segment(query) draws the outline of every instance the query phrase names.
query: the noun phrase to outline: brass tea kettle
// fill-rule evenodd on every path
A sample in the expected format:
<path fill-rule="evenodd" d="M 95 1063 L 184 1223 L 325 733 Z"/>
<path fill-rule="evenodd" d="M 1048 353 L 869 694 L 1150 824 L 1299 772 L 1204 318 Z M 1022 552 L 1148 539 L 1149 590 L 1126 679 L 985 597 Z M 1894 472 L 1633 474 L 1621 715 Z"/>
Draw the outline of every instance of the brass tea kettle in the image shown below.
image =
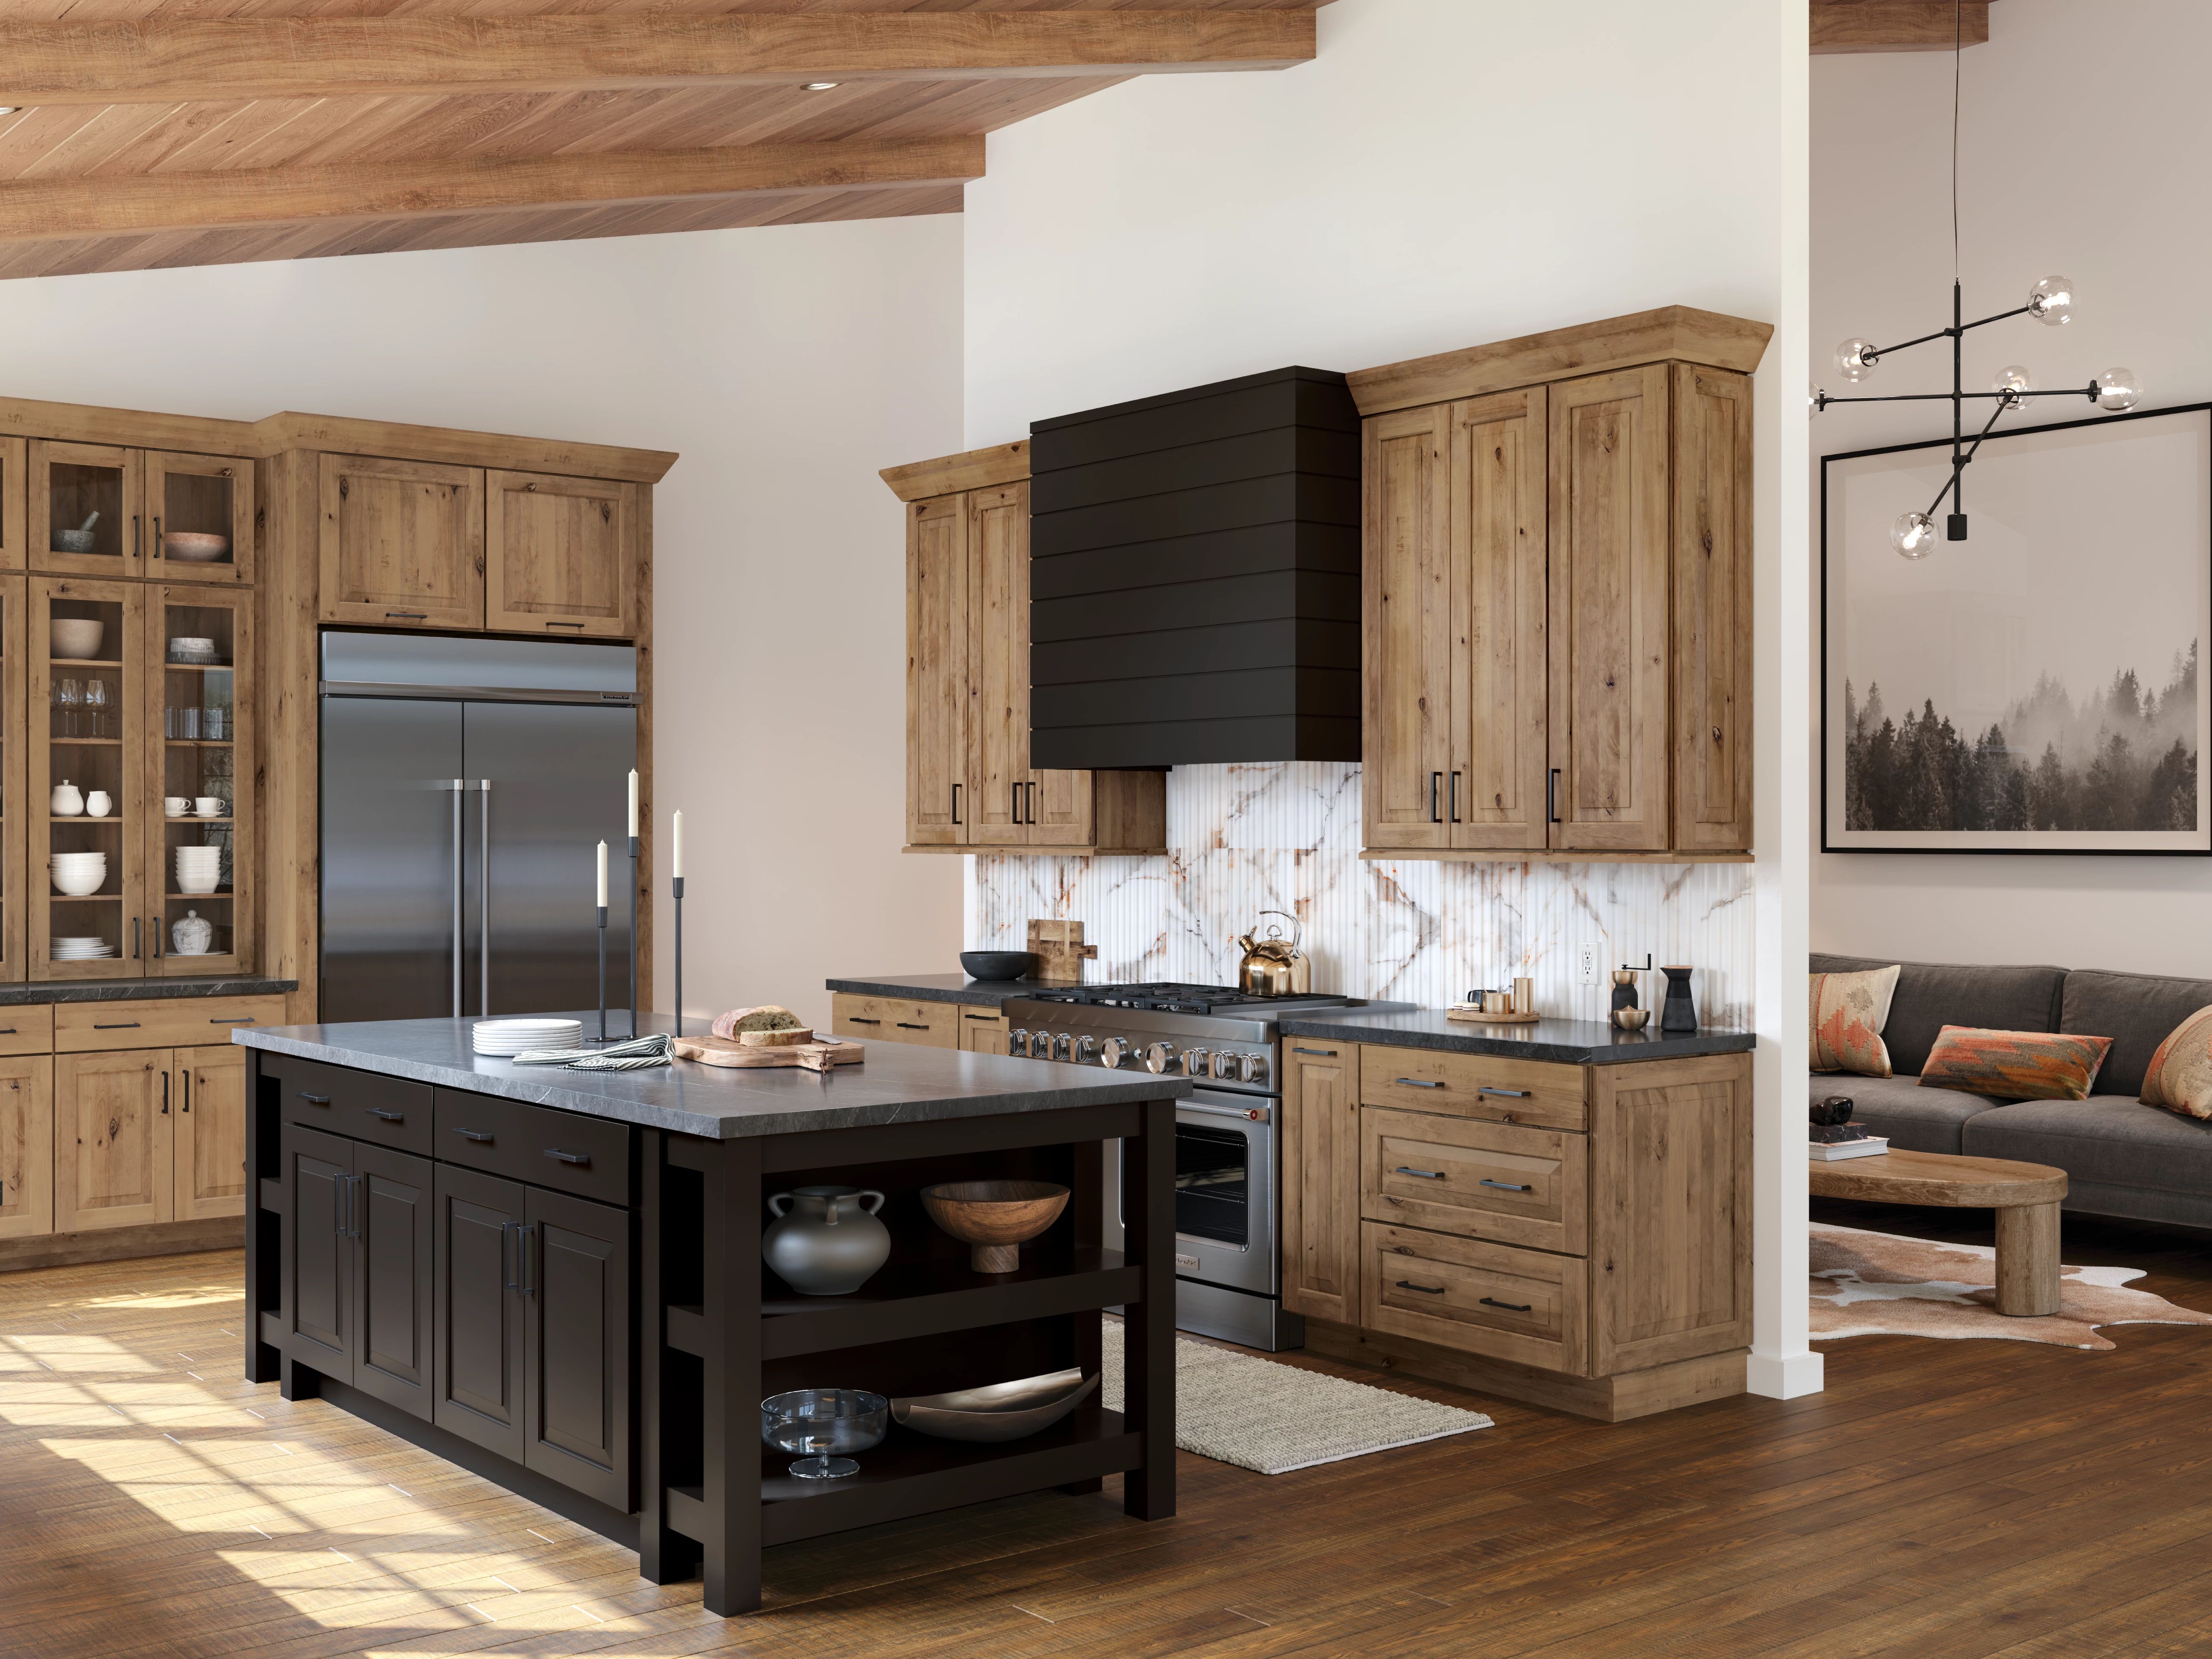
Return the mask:
<path fill-rule="evenodd" d="M 1310 989 L 1310 960 L 1297 949 L 1303 931 L 1295 915 L 1278 910 L 1263 910 L 1261 916 L 1274 915 L 1293 921 L 1293 937 L 1286 941 L 1281 938 L 1279 927 L 1270 927 L 1267 938 L 1255 940 L 1258 927 L 1235 940 L 1245 951 L 1238 967 L 1238 988 L 1248 994 L 1274 996 L 1306 994 Z"/>

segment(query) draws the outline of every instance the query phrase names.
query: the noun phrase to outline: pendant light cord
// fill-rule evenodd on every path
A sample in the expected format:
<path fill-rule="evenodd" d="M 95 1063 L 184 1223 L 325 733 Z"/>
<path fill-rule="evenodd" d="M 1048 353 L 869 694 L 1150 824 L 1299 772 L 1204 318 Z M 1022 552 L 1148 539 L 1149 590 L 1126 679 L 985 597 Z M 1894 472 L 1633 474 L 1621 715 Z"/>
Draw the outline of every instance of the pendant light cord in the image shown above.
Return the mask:
<path fill-rule="evenodd" d="M 1963 40 L 1962 35 L 1962 0 L 1954 0 L 1954 93 L 1951 189 L 1954 232 L 1954 286 L 1960 278 L 1960 226 L 1958 180 L 1959 167 L 1960 88 Z"/>

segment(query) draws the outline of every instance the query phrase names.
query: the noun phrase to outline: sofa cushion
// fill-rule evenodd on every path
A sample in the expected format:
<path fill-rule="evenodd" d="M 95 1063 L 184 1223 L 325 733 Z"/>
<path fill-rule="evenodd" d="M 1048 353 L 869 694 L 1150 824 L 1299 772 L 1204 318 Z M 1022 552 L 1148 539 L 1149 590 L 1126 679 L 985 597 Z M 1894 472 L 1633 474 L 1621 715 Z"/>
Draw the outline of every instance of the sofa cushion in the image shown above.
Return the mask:
<path fill-rule="evenodd" d="M 1881 1035 L 1887 1017 L 1899 969 L 1893 964 L 1875 971 L 1859 973 L 1814 973 L 1809 975 L 1810 1068 L 1814 1073 L 1848 1073 L 1875 1078 L 1889 1078 L 1894 1070 Z"/>
<path fill-rule="evenodd" d="M 2067 970 L 2046 966 L 1986 966 L 1903 962 L 1882 1037 L 1897 1073 L 1919 1073 L 1943 1024 L 2023 1031 L 2058 1030 L 2060 994 Z M 1897 959 L 1813 954 L 1808 966 L 1813 973 L 1868 971 L 1887 967 Z M 2147 1064 L 2155 1038 L 2142 1057 Z"/>
<path fill-rule="evenodd" d="M 2183 1117 L 2122 1094 L 2099 1094 L 2082 1101 L 2024 1102 L 1980 1112 L 1964 1126 L 1963 1149 L 1967 1155 L 2017 1160 L 2057 1166 L 2082 1185 L 2201 1194 L 2212 1190 L 2212 1123 Z"/>
<path fill-rule="evenodd" d="M 2139 1097 L 2142 1103 L 2201 1119 L 2212 1119 L 2212 1007 L 2206 1007 L 2188 1017 L 2160 1046 L 2146 1074 Z"/>
<path fill-rule="evenodd" d="M 2106 1036 L 2115 1040 L 2098 1082 L 2102 1091 L 2139 1097 L 2150 1061 L 2161 1042 L 2191 1014 L 2212 1004 L 2212 981 L 2079 969 L 2065 975 L 2059 1031 Z"/>
<path fill-rule="evenodd" d="M 2090 1096 L 2112 1040 L 2107 1036 L 1972 1029 L 1947 1024 L 1921 1073 L 1922 1085 L 1960 1090 L 2002 1101 L 2085 1099 Z"/>
<path fill-rule="evenodd" d="M 1844 1095 L 1856 1103 L 1851 1121 L 1901 1150 L 1958 1154 L 1962 1151 L 1961 1127 L 1972 1117 L 1996 1109 L 1997 1103 L 1984 1097 L 1936 1087 L 1922 1087 L 1913 1076 L 1878 1079 L 1843 1076 L 1813 1076 L 1808 1102 L 1814 1104 L 1832 1095 Z"/>

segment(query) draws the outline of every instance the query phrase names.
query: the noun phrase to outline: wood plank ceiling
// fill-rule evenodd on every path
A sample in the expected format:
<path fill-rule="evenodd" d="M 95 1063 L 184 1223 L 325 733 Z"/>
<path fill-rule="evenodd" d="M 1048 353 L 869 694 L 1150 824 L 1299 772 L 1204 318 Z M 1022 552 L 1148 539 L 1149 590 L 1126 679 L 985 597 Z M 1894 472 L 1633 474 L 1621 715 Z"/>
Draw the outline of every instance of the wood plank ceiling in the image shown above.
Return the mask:
<path fill-rule="evenodd" d="M 982 175 L 984 134 L 1144 72 L 1281 70 L 1314 56 L 1313 0 L 0 0 L 0 104 L 18 106 L 0 118 L 0 278 L 959 211 L 964 182 Z"/>

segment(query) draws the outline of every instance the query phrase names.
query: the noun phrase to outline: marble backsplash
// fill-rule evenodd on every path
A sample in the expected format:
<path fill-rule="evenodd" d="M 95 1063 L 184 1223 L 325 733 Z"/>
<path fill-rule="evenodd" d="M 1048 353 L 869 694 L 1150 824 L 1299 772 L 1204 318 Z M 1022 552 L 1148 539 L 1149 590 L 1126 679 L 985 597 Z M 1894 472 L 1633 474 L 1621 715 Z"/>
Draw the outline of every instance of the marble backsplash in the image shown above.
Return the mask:
<path fill-rule="evenodd" d="M 1314 988 L 1440 1007 L 1470 989 L 1532 976 L 1540 1009 L 1555 1016 L 1601 1018 L 1612 987 L 1577 984 L 1575 956 L 1583 943 L 1598 946 L 1601 969 L 1633 961 L 1688 964 L 1703 1024 L 1748 1030 L 1753 988 L 1753 867 L 1747 864 L 1698 865 L 1467 863 L 1360 860 L 1360 768 L 1350 763 L 1290 763 L 1176 768 L 1167 777 L 1168 855 L 1146 858 L 978 854 L 969 884 L 966 933 L 969 948 L 1023 949 L 1030 918 L 1079 918 L 1100 953 L 1085 975 L 1091 981 L 1176 981 L 1232 985 L 1241 952 L 1234 940 L 1270 908 L 1291 912 L 1302 922 Z M 1656 971 L 1645 978 L 1644 1002 L 1655 1006 L 1664 983 Z"/>

